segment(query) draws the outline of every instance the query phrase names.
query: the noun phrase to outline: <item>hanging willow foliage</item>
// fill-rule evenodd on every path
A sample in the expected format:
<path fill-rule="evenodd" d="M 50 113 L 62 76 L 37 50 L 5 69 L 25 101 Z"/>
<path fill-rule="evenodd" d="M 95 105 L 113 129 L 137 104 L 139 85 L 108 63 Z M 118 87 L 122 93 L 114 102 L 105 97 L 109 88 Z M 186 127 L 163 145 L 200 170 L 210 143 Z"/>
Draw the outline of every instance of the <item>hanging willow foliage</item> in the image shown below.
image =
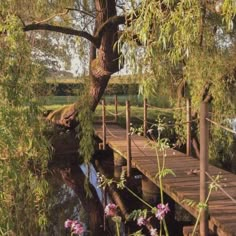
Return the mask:
<path fill-rule="evenodd" d="M 236 63 L 235 59 L 236 51 L 235 43 L 236 37 L 235 23 L 236 9 L 236 2 L 231 0 L 217 1 L 187 0 L 188 1 L 170 0 L 163 1 L 149 0 L 140 1 L 139 7 L 134 6 L 127 15 L 127 25 L 120 39 L 120 47 L 125 45 L 126 49 L 126 59 L 132 61 L 137 72 L 149 75 L 144 77 L 143 84 L 145 96 L 157 95 L 161 96 L 164 90 L 172 99 L 173 105 L 184 106 L 186 101 L 181 98 L 190 97 L 192 100 L 192 109 L 195 114 L 199 111 L 200 102 L 208 97 L 211 97 L 212 111 L 218 114 L 214 116 L 216 121 L 225 123 L 225 118 L 230 117 L 236 113 L 235 100 L 236 76 Z M 221 160 L 222 152 L 221 147 L 223 142 L 224 151 L 228 157 L 232 159 L 232 154 L 229 148 L 233 139 L 232 135 L 226 136 L 225 132 L 221 132 L 216 128 L 212 127 L 212 131 L 211 158 Z M 180 126 L 176 129 L 177 135 L 180 135 L 180 141 L 184 143 L 185 131 L 185 126 Z M 185 121 L 186 114 L 179 111 L 175 113 L 175 117 L 178 122 Z M 142 57 L 137 56 L 137 43 L 142 45 Z M 137 70 L 137 63 L 139 66 Z"/>
<path fill-rule="evenodd" d="M 48 191 L 48 185 L 45 179 L 49 154 L 49 146 L 43 134 L 44 128 L 40 119 L 41 115 L 34 89 L 41 72 L 40 67 L 32 62 L 31 57 L 31 50 L 26 41 L 25 34 L 21 31 L 19 19 L 13 16 L 7 15 L 5 18 L 0 20 L 0 31 L 7 33 L 1 34 L 0 43 L 0 127 L 0 235 L 37 235 L 47 225 L 47 219 L 46 215 L 47 209 L 46 198 Z"/>

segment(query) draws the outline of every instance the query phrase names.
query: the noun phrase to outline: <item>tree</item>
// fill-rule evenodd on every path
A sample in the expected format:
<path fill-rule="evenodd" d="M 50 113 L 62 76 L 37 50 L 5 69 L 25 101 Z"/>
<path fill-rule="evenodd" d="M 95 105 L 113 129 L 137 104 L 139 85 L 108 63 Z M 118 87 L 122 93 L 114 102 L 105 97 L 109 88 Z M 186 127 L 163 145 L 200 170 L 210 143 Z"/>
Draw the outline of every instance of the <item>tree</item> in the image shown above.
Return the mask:
<path fill-rule="evenodd" d="M 157 58 L 164 52 L 170 56 L 159 60 L 163 65 L 163 60 L 171 62 L 167 65 L 174 64 L 179 64 L 179 68 L 183 68 L 181 63 L 185 63 L 186 59 L 193 52 L 193 48 L 198 44 L 205 47 L 207 39 L 205 32 L 223 27 L 217 14 L 220 13 L 226 23 L 228 28 L 232 27 L 232 20 L 235 15 L 235 4 L 233 0 L 217 1 L 202 1 L 198 0 L 190 1 L 169 0 L 157 1 L 134 1 L 96 0 L 92 1 L 87 0 L 49 1 L 45 0 L 32 3 L 26 3 L 23 1 L 5 1 L 5 5 L 9 7 L 7 11 L 18 16 L 22 23 L 22 28 L 24 32 L 41 31 L 54 32 L 84 38 L 90 45 L 90 68 L 89 70 L 91 81 L 89 92 L 91 110 L 94 111 L 103 93 L 112 74 L 120 70 L 121 64 L 118 59 L 122 56 L 119 46 L 126 45 L 128 39 L 136 49 L 140 45 L 146 50 L 148 57 Z M 65 114 L 63 119 L 59 122 L 65 124 L 76 114 L 72 111 Z M 41 37 L 32 37 L 36 41 L 40 42 L 45 41 L 45 36 L 49 38 L 51 36 L 56 38 L 55 34 L 41 34 Z M 121 24 L 123 28 L 119 27 Z M 2 17 L 4 19 L 4 13 Z"/>
<path fill-rule="evenodd" d="M 28 44 L 24 34 L 21 29 L 17 17 L 13 15 L 8 15 L 5 19 L 0 21 L 0 30 L 8 33 L 1 35 L 0 40 L 0 116 L 0 183 L 0 229 L 1 235 L 29 235 L 35 232 L 35 235 L 46 226 L 46 212 L 47 208 L 46 201 L 46 197 L 48 193 L 47 183 L 45 180 L 49 156 L 49 150 L 48 143 L 43 133 L 45 128 L 39 117 L 40 111 L 37 102 L 37 95 L 33 89 L 40 77 L 41 72 L 41 68 L 31 60 L 31 49 Z"/>
<path fill-rule="evenodd" d="M 50 1 L 46 0 L 33 3 L 26 3 L 22 1 L 9 1 L 4 1 L 2 16 L 3 22 L 9 13 L 17 16 L 22 21 L 22 31 L 27 32 L 33 32 L 44 31 L 79 37 L 90 43 L 89 54 L 90 60 L 89 64 L 90 82 L 90 87 L 87 92 L 89 100 L 88 108 L 94 111 L 113 73 L 119 71 L 122 65 L 120 58 L 132 58 L 136 68 L 145 73 L 151 73 L 150 79 L 143 82 L 147 92 L 155 89 L 163 92 L 163 87 L 169 87 L 173 90 L 177 90 L 179 95 L 188 93 L 193 98 L 193 105 L 198 104 L 200 100 L 210 101 L 214 96 L 213 103 L 218 107 L 230 111 L 232 107 L 232 92 L 235 85 L 235 64 L 233 59 L 235 55 L 235 17 L 236 11 L 235 0 L 219 0 L 215 1 L 199 0 L 186 1 L 174 0 L 167 0 L 157 1 L 153 0 L 143 1 L 85 0 Z M 71 121 L 74 120 L 81 106 L 79 102 L 67 108 L 53 112 L 48 118 L 60 124 L 70 126 Z M 56 34 L 42 34 L 34 33 L 33 40 L 35 49 L 42 41 L 45 47 L 49 48 L 50 36 L 54 37 L 50 44 L 55 44 Z M 122 47 L 126 52 L 122 55 Z M 64 42 L 64 47 L 69 45 Z M 51 53 L 56 51 L 50 49 Z M 140 64 L 143 68 L 136 66 Z M 222 104 L 229 104 L 223 107 Z"/>
<path fill-rule="evenodd" d="M 43 58 L 47 63 L 52 55 L 71 57 L 66 53 L 61 52 L 67 47 L 72 47 L 69 38 L 65 38 L 60 46 L 56 45 L 64 35 L 74 36 L 81 39 L 78 44 L 88 49 L 88 51 L 83 51 L 83 56 L 89 53 L 89 69 L 90 79 L 86 99 L 80 97 L 82 101 L 89 99 L 88 109 L 94 111 L 113 73 L 119 71 L 123 64 L 124 60 L 130 60 L 139 73 L 150 73 L 149 79 L 143 80 L 144 91 L 146 94 L 151 92 L 174 91 L 174 97 L 178 96 L 178 104 L 183 94 L 192 97 L 193 107 L 198 108 L 200 100 L 212 101 L 219 113 L 226 111 L 228 115 L 232 115 L 234 100 L 233 92 L 235 87 L 235 71 L 236 66 L 234 62 L 235 52 L 235 17 L 236 11 L 235 0 L 219 0 L 215 1 L 201 0 L 184 1 L 176 0 L 164 0 L 158 1 L 154 0 L 136 1 L 95 0 L 39 1 L 31 3 L 10 0 L 3 2 L 1 18 L 3 22 L 9 14 L 14 14 L 21 22 L 23 31 L 27 34 L 29 41 L 33 46 L 32 51 L 36 59 L 43 50 L 45 54 Z M 68 107 L 53 112 L 47 117 L 51 120 L 69 127 L 85 103 L 78 102 Z M 196 111 L 193 118 L 197 116 Z"/>
<path fill-rule="evenodd" d="M 116 6 L 118 5 L 116 1 L 107 1 L 97 0 L 92 3 L 88 1 L 68 1 L 67 4 L 63 4 L 65 13 L 61 14 L 56 14 L 44 20 L 38 21 L 33 20 L 32 23 L 26 24 L 23 16 L 19 16 L 23 21 L 23 30 L 26 32 L 38 30 L 44 30 L 62 33 L 84 38 L 91 44 L 90 49 L 90 73 L 91 83 L 89 91 L 89 97 L 91 98 L 89 106 L 92 111 L 94 111 L 100 99 L 103 94 L 111 75 L 119 70 L 119 55 L 117 46 L 115 44 L 118 39 L 118 25 L 125 22 L 125 16 L 117 16 Z M 50 21 L 56 16 L 60 15 L 60 16 L 69 14 L 73 15 L 73 12 L 76 12 L 92 19 L 93 33 L 85 30 L 79 30 L 69 27 L 69 25 L 63 26 L 50 24 Z M 70 109 L 69 116 L 67 112 L 64 118 L 66 121 L 61 118 L 60 122 L 65 125 L 69 119 L 74 118 L 76 111 Z M 50 1 L 48 3 L 44 5 L 50 5 Z M 51 5 L 55 5 L 52 2 Z"/>
<path fill-rule="evenodd" d="M 198 117 L 198 111 L 201 101 L 211 102 L 214 113 L 213 118 L 219 122 L 223 122 L 227 125 L 226 117 L 231 117 L 235 111 L 235 98 L 234 94 L 236 83 L 235 73 L 236 69 L 235 56 L 236 52 L 235 41 L 235 28 L 236 2 L 231 0 L 211 1 L 201 1 L 197 0 L 187 1 L 154 1 L 150 0 L 141 2 L 138 12 L 133 11 L 136 17 L 123 35 L 124 40 L 129 43 L 130 48 L 134 51 L 133 39 L 134 35 L 143 47 L 141 64 L 145 66 L 145 70 L 154 73 L 149 78 L 145 79 L 144 84 L 147 92 L 161 93 L 169 88 L 171 90 L 177 91 L 178 98 L 174 99 L 178 105 L 184 105 L 183 97 L 188 97 L 192 99 L 193 120 Z M 224 147 L 228 146 L 230 142 L 225 137 L 225 132 L 213 128 L 212 135 L 211 157 L 218 157 L 221 161 L 222 151 L 220 147 Z M 195 129 L 193 142 L 197 154 L 198 152 L 197 131 Z M 176 117 L 179 121 L 183 120 L 184 114 L 178 111 Z M 183 127 L 180 127 L 177 132 L 183 133 Z"/>
<path fill-rule="evenodd" d="M 82 142 L 87 145 L 81 145 L 82 149 L 92 144 L 84 133 L 91 133 L 92 128 L 85 124 L 91 115 L 87 110 L 94 111 L 113 73 L 119 71 L 122 66 L 120 58 L 131 59 L 135 69 L 142 73 L 148 73 L 143 82 L 146 91 L 166 91 L 170 89 L 179 91 L 179 104 L 183 95 L 193 97 L 193 107 L 198 113 L 199 101 L 204 100 L 212 100 L 212 106 L 217 109 L 219 119 L 224 111 L 229 117 L 235 109 L 235 84 L 236 70 L 235 23 L 236 5 L 235 0 L 132 0 L 128 1 L 116 0 L 39 0 L 32 1 L 17 0 L 3 0 L 0 5 L 0 81 L 1 101 L 0 114 L 1 124 L 0 148 L 1 156 L 0 161 L 1 193 L 0 222 L 2 231 L 8 233 L 13 229 L 17 234 L 22 235 L 30 234 L 28 230 L 35 229 L 34 223 L 38 221 L 41 226 L 45 226 L 45 207 L 44 196 L 48 193 L 44 179 L 46 164 L 41 157 L 43 152 L 47 157 L 48 150 L 42 134 L 44 129 L 39 125 L 38 111 L 35 106 L 35 98 L 32 88 L 36 83 L 34 79 L 42 78 L 42 71 L 39 66 L 42 60 L 52 63 L 52 58 L 58 57 L 66 59 L 71 56 L 65 48 L 69 48 L 74 44 L 62 35 L 67 35 L 82 39 L 78 44 L 89 49 L 89 59 L 90 87 L 85 98 L 66 110 L 59 112 L 58 122 L 67 125 L 81 109 L 85 109 L 83 122 Z M 25 215 L 23 223 L 15 220 L 16 214 Z M 212 149 L 223 146 L 218 132 L 214 135 L 218 138 L 220 145 L 214 145 Z M 34 209 L 33 221 L 27 213 L 27 209 Z M 34 172 L 27 171 L 30 162 Z M 30 229 L 23 227 L 30 222 Z M 89 150 L 82 150 L 89 156 Z M 53 113 L 51 118 L 56 117 L 57 113 Z M 30 198 L 30 203 L 24 201 Z M 37 207 L 30 207 L 37 204 Z"/>

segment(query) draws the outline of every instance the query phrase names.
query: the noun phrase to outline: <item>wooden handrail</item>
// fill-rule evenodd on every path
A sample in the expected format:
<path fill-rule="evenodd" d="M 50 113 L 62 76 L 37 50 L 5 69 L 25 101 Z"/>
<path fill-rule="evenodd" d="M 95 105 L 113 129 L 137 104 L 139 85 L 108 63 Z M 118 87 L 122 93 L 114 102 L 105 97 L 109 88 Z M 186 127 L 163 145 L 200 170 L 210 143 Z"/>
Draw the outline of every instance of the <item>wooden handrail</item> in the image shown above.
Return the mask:
<path fill-rule="evenodd" d="M 186 154 L 188 157 L 191 156 L 191 101 L 188 97 L 186 100 L 186 126 L 187 124 L 186 131 L 186 137 L 187 135 L 186 144 Z"/>
<path fill-rule="evenodd" d="M 144 113 L 143 124 L 143 128 L 144 136 L 146 136 L 147 132 L 147 100 L 145 97 L 143 103 Z"/>
<path fill-rule="evenodd" d="M 205 203 L 208 193 L 207 177 L 205 173 L 208 172 L 208 162 L 209 142 L 209 125 L 206 119 L 207 117 L 208 119 L 209 104 L 205 102 L 202 102 L 200 109 L 200 201 L 201 203 Z M 208 209 L 206 208 L 202 208 L 201 210 L 200 223 L 200 235 L 203 236 L 207 236 L 208 234 Z"/>
<path fill-rule="evenodd" d="M 104 151 L 106 148 L 106 112 L 105 99 L 103 99 L 102 102 L 102 122 L 103 138 L 103 147 L 102 147 Z"/>
<path fill-rule="evenodd" d="M 130 103 L 127 99 L 126 104 L 126 132 L 127 148 L 127 177 L 130 177 L 131 175 L 131 164 L 132 166 L 131 161 L 132 161 L 131 158 L 131 142 L 130 125 Z"/>

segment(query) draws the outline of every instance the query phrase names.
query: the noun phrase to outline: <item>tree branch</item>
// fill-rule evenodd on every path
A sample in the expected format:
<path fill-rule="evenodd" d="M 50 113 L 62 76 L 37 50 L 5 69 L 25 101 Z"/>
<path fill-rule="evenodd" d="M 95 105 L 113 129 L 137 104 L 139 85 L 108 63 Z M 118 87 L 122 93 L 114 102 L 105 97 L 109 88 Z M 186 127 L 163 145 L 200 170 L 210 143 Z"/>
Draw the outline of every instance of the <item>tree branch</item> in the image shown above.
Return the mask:
<path fill-rule="evenodd" d="M 23 31 L 27 32 L 28 31 L 40 30 L 44 30 L 61 33 L 70 35 L 82 37 L 86 39 L 92 43 L 97 47 L 99 47 L 99 44 L 97 38 L 92 36 L 92 35 L 85 31 L 76 30 L 71 28 L 59 26 L 56 26 L 48 24 L 38 24 L 32 23 L 34 24 L 25 25 L 27 26 L 23 27 Z"/>
<path fill-rule="evenodd" d="M 94 15 L 90 12 L 82 10 L 75 8 L 66 8 L 67 10 L 72 11 L 76 11 L 88 16 L 91 16 L 89 17 L 95 18 L 95 15 Z"/>
<path fill-rule="evenodd" d="M 117 26 L 121 24 L 125 24 L 125 16 L 113 16 L 109 18 L 97 29 L 97 30 L 95 34 L 95 37 L 99 39 L 101 39 L 103 34 L 107 28 L 112 26 L 114 26 L 112 27 Z"/>

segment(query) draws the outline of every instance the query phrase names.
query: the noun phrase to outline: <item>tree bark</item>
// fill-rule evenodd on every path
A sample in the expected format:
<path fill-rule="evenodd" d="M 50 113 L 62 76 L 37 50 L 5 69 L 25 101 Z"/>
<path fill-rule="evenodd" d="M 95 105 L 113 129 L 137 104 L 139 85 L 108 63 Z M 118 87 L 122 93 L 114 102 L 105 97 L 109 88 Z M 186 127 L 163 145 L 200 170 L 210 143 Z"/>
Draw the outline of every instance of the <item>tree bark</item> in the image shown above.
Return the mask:
<path fill-rule="evenodd" d="M 90 86 L 88 98 L 90 99 L 89 104 L 89 108 L 94 112 L 106 88 L 110 78 L 113 73 L 119 71 L 119 54 L 117 48 L 114 46 L 118 39 L 118 26 L 120 23 L 124 23 L 124 17 L 118 17 L 116 10 L 116 0 L 95 0 L 96 14 L 96 19 L 94 31 L 93 36 L 85 32 L 77 31 L 74 33 L 87 39 L 91 42 L 90 51 Z M 64 113 L 65 109 L 62 109 L 55 111 L 48 116 L 47 119 L 64 126 L 70 126 L 75 117 L 78 112 L 80 102 L 78 101 L 77 105 L 71 106 Z M 26 26 L 25 29 L 28 30 L 31 28 Z M 62 30 L 60 27 L 60 33 Z"/>
<path fill-rule="evenodd" d="M 116 48 L 114 48 L 114 44 L 118 39 L 118 26 L 111 24 L 103 28 L 103 33 L 101 36 L 101 43 L 96 53 L 89 53 L 96 57 L 91 57 L 90 68 L 90 74 L 92 81 L 91 80 L 90 97 L 92 98 L 90 102 L 91 110 L 94 111 L 107 86 L 109 80 L 111 75 L 119 70 L 118 65 L 118 52 Z M 97 10 L 95 29 L 95 34 L 97 34 L 97 30 L 110 18 L 116 16 L 116 2 L 113 0 L 96 0 L 95 2 L 96 12 Z"/>

